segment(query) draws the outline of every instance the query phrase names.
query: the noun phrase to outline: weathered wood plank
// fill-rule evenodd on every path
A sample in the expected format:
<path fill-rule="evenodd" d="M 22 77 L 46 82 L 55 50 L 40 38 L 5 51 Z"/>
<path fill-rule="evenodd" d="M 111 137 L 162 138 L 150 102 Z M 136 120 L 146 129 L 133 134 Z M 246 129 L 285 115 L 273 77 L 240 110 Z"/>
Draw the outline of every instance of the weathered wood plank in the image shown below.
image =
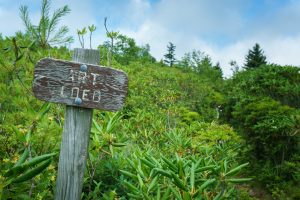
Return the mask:
<path fill-rule="evenodd" d="M 33 91 L 36 97 L 41 100 L 81 107 L 92 108 L 115 111 L 120 109 L 124 104 L 128 88 L 128 79 L 126 74 L 122 71 L 106 67 L 99 66 L 91 64 L 86 64 L 80 63 L 80 59 L 86 63 L 86 58 L 80 54 L 84 51 L 75 51 L 76 62 L 65 61 L 48 58 L 44 58 L 38 62 L 35 68 L 35 74 L 33 84 Z M 76 97 L 79 101 L 76 102 Z"/>
<path fill-rule="evenodd" d="M 83 179 L 88 153 L 88 148 L 92 117 L 92 109 L 87 108 L 83 108 L 72 106 L 67 105 L 66 109 L 64 127 L 61 146 L 60 153 L 58 168 L 58 172 L 56 184 L 55 200 L 80 200 L 81 196 L 82 189 L 83 183 Z M 93 50 L 89 50 L 75 49 L 74 52 L 73 60 L 81 61 L 81 59 L 88 63 L 97 64 L 99 61 L 99 51 Z M 89 53 L 85 53 L 86 50 Z"/>
<path fill-rule="evenodd" d="M 66 105 L 64 128 L 62 138 L 58 168 L 58 172 L 57 176 L 56 185 L 55 200 L 80 200 L 83 184 L 83 180 L 86 163 L 88 152 L 89 138 L 91 126 L 92 116 L 92 109 L 80 108 Z"/>

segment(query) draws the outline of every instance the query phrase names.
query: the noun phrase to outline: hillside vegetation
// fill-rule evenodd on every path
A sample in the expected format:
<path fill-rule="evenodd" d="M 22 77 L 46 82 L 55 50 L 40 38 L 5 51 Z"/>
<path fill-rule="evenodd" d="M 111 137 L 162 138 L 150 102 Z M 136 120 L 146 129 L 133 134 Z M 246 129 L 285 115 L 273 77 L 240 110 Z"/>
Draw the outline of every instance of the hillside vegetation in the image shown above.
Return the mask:
<path fill-rule="evenodd" d="M 125 106 L 118 112 L 105 112 L 94 109 L 92 129 L 90 134 L 89 155 L 84 180 L 82 199 L 166 199 L 300 199 L 300 149 L 299 145 L 300 115 L 300 71 L 298 67 L 267 64 L 264 56 L 261 63 L 253 62 L 255 51 L 262 54 L 257 45 L 247 57 L 252 66 L 236 72 L 232 77 L 224 80 L 219 64 L 214 65 L 209 56 L 199 51 L 189 52 L 180 60 L 170 66 L 162 61 L 158 62 L 150 55 L 150 45 L 138 46 L 133 39 L 119 33 L 107 35 L 109 39 L 113 38 L 115 42 L 113 48 L 108 40 L 99 46 L 101 60 L 99 64 L 106 66 L 108 62 L 115 68 L 125 71 L 129 79 L 129 88 Z M 0 37 L 0 142 L 0 199 L 54 199 L 54 193 L 62 131 L 64 122 L 64 105 L 42 102 L 34 97 L 31 90 L 33 77 L 34 66 L 40 58 L 49 57 L 67 60 L 71 60 L 73 50 L 62 47 L 48 46 L 48 42 L 41 44 L 28 30 L 24 33 L 20 32 L 11 37 Z M 82 30 L 78 35 L 84 35 Z"/>

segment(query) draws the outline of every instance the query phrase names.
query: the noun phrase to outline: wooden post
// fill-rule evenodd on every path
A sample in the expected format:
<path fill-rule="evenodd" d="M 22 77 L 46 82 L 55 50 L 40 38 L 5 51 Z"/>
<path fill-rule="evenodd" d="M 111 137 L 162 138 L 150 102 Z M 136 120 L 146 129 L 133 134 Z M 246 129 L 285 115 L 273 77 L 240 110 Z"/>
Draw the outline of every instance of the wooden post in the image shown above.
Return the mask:
<path fill-rule="evenodd" d="M 93 109 L 87 108 L 83 108 L 72 106 L 67 105 L 66 109 L 64 127 L 61 146 L 59 162 L 58 167 L 58 172 L 56 184 L 55 200 L 79 200 L 81 197 L 82 188 L 83 184 L 83 179 L 88 153 L 88 148 L 92 117 Z M 99 64 L 100 54 L 98 50 L 84 49 L 74 49 L 73 61 L 91 64 Z"/>
<path fill-rule="evenodd" d="M 128 88 L 128 76 L 122 71 L 102 66 L 98 66 L 100 55 L 98 50 L 84 49 L 74 49 L 73 61 L 67 61 L 48 58 L 43 58 L 36 64 L 34 73 L 33 88 L 34 95 L 41 100 L 57 103 L 66 104 L 66 109 L 64 126 L 58 168 L 55 197 L 56 200 L 79 200 L 81 197 L 81 193 L 83 185 L 83 179 L 88 153 L 89 136 L 91 127 L 92 115 L 93 109 L 98 109 L 110 111 L 115 111 L 121 109 L 124 104 Z"/>

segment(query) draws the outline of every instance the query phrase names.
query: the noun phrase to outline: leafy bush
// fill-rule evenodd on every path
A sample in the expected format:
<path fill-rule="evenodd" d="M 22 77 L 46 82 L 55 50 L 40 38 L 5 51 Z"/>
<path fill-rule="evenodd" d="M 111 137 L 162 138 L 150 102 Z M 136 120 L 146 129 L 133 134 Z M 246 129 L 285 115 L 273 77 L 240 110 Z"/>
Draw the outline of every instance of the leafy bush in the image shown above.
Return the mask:
<path fill-rule="evenodd" d="M 226 103 L 222 105 L 221 119 L 235 126 L 236 130 L 242 134 L 247 142 L 250 146 L 249 156 L 254 160 L 251 163 L 253 170 L 257 175 L 257 180 L 264 185 L 268 185 L 267 189 L 272 193 L 276 190 L 276 198 L 286 198 L 281 195 L 290 195 L 283 191 L 287 184 L 293 185 L 294 184 L 299 185 L 299 171 L 295 167 L 298 161 L 295 158 L 299 157 L 299 129 L 300 119 L 299 115 L 300 79 L 299 68 L 288 66 L 265 65 L 253 70 L 249 70 L 236 73 L 233 78 L 228 80 L 226 84 Z"/>
<path fill-rule="evenodd" d="M 271 160 L 275 165 L 282 164 L 283 160 L 288 160 L 297 151 L 298 139 L 297 131 L 300 123 L 299 112 L 296 110 L 287 106 L 283 106 L 278 102 L 268 98 L 265 99 L 237 104 L 233 113 L 234 119 L 240 122 L 240 129 L 242 129 L 246 136 L 248 142 L 254 146 L 254 154 L 257 159 L 266 160 Z"/>
<path fill-rule="evenodd" d="M 177 154 L 172 158 L 167 158 L 161 155 L 158 159 L 148 154 L 142 155 L 134 154 L 131 159 L 127 159 L 131 167 L 130 171 L 121 170 L 122 174 L 128 179 L 123 182 L 128 191 L 128 196 L 133 199 L 186 199 L 212 199 L 210 198 L 219 199 L 230 196 L 234 190 L 234 184 L 242 183 L 252 180 L 248 178 L 237 178 L 235 175 L 244 167 L 248 165 L 247 163 L 237 166 L 233 166 L 229 160 L 233 161 L 229 154 L 220 160 L 216 160 L 214 156 L 215 152 L 211 149 L 205 148 L 201 155 L 202 156 L 191 156 L 181 157 Z"/>

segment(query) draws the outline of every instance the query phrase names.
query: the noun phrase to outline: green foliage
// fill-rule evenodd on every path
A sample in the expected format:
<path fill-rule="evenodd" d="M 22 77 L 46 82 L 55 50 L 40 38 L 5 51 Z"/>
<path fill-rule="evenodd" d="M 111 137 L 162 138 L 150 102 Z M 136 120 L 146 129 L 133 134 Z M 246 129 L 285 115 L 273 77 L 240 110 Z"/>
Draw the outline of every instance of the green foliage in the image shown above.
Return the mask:
<path fill-rule="evenodd" d="M 77 32 L 78 38 L 82 49 L 83 47 L 84 49 L 84 35 L 88 33 L 87 32 L 86 27 L 82 28 L 81 30 L 77 30 Z"/>
<path fill-rule="evenodd" d="M 220 160 L 218 160 L 216 156 L 217 152 L 212 151 L 212 149 L 204 148 L 200 157 L 192 156 L 187 156 L 181 157 L 176 154 L 174 158 L 167 158 L 161 155 L 158 159 L 148 154 L 143 155 L 139 155 L 134 154 L 131 159 L 127 159 L 127 160 L 131 167 L 130 171 L 120 170 L 127 180 L 123 181 L 124 185 L 128 190 L 127 194 L 130 198 L 135 199 L 202 199 L 219 199 L 230 196 L 234 189 L 233 185 L 249 181 L 252 179 L 246 178 L 236 178 L 236 174 L 244 167 L 248 165 L 248 163 L 243 164 L 235 167 L 229 160 L 233 160 L 230 154 Z"/>
<path fill-rule="evenodd" d="M 240 127 L 246 135 L 248 142 L 254 144 L 254 151 L 256 158 L 266 160 L 272 160 L 276 164 L 281 164 L 284 160 L 288 159 L 296 152 L 297 148 L 298 135 L 297 134 L 300 122 L 299 113 L 300 112 L 287 106 L 283 106 L 278 102 L 268 98 L 259 100 L 255 100 L 248 102 L 243 102 L 236 105 L 233 114 L 234 119 L 240 123 Z"/>
<path fill-rule="evenodd" d="M 81 30 L 79 29 L 77 29 L 77 33 L 78 37 L 81 47 L 81 48 L 85 48 L 84 45 L 85 44 L 84 41 L 84 37 L 87 33 L 87 31 L 86 27 L 82 28 Z M 90 33 L 89 35 L 90 49 L 92 49 L 92 35 L 95 30 L 96 30 L 96 26 L 95 25 L 92 25 L 88 26 L 88 29 Z"/>
<path fill-rule="evenodd" d="M 49 110 L 49 104 L 45 103 L 41 108 L 37 114 L 35 119 L 32 123 L 32 125 L 26 134 L 27 135 L 22 135 L 17 128 L 13 127 L 17 135 L 19 140 L 24 143 L 25 148 L 22 156 L 17 160 L 13 166 L 9 166 L 10 168 L 3 172 L 3 179 L 0 174 L 0 197 L 4 193 L 5 198 L 8 198 L 12 189 L 12 192 L 15 188 L 6 189 L 12 184 L 18 184 L 29 180 L 33 178 L 42 172 L 51 164 L 52 158 L 57 153 L 46 154 L 32 158 L 32 151 L 30 143 L 32 142 L 32 134 L 35 132 L 37 124 L 42 118 Z M 26 161 L 28 157 L 29 157 L 29 161 Z"/>
<path fill-rule="evenodd" d="M 115 43 L 113 47 L 110 46 L 110 42 L 104 42 L 104 44 L 98 47 L 102 53 L 101 62 L 105 65 L 108 59 L 106 55 L 108 55 L 111 50 L 110 49 L 112 48 L 113 55 L 112 60 L 113 58 L 112 62 L 116 62 L 119 64 L 124 65 L 128 65 L 133 62 L 139 62 L 143 64 L 148 63 L 153 63 L 155 62 L 155 58 L 150 54 L 150 47 L 147 43 L 145 46 L 137 46 L 135 40 L 124 35 L 120 34 L 114 39 Z"/>
<path fill-rule="evenodd" d="M 46 152 L 53 151 L 58 143 L 57 139 L 61 132 L 61 125 L 60 127 L 61 117 L 55 108 L 50 106 L 50 104 L 38 102 L 33 96 L 30 89 L 33 76 L 33 64 L 42 57 L 47 57 L 49 52 L 37 47 L 35 43 L 30 41 L 30 35 L 19 33 L 14 37 L 0 40 L 1 47 L 5 47 L 0 55 L 1 68 L 0 69 L 0 93 L 2 94 L 0 98 L 0 137 L 2 144 L 0 147 L 0 174 L 1 190 L 3 199 L 28 199 L 39 196 L 43 197 L 47 196 L 51 198 L 52 194 L 51 183 L 52 185 L 56 173 L 53 166 L 48 167 L 52 159 L 53 154 L 45 155 Z M 52 48 L 51 51 L 56 58 L 65 58 L 69 57 L 68 51 L 64 48 Z"/>
<path fill-rule="evenodd" d="M 260 184 L 265 186 L 273 197 L 278 199 L 291 198 L 299 198 L 299 124 L 300 90 L 299 68 L 288 66 L 263 65 L 255 70 L 237 71 L 231 79 L 224 81 L 219 64 L 214 65 L 209 56 L 198 51 L 188 52 L 176 66 L 171 58 L 169 63 L 172 67 L 165 67 L 162 61 L 157 63 L 150 53 L 150 45 L 138 46 L 134 39 L 113 31 L 108 31 L 105 18 L 104 24 L 110 41 L 99 45 L 101 62 L 125 71 L 129 77 L 129 90 L 125 107 L 118 113 L 95 111 L 90 138 L 89 154 L 82 195 L 83 199 L 221 199 L 253 199 L 250 184 Z M 18 33 L 13 37 L 4 39 L 0 34 L 0 44 L 3 48 L 0 57 L 0 139 L 2 143 L 0 147 L 0 189 L 4 198 L 25 199 L 52 199 L 58 160 L 54 154 L 47 154 L 59 150 L 64 116 L 63 106 L 56 104 L 41 103 L 33 97 L 30 89 L 32 81 L 34 65 L 39 59 L 49 56 L 60 59 L 71 60 L 71 51 L 64 47 L 51 47 L 51 35 L 62 16 L 70 11 L 66 6 L 54 12 L 55 20 L 49 17 L 50 1 L 43 1 L 42 16 L 39 26 L 34 26 L 30 23 L 27 7 L 21 7 L 21 14 L 28 30 L 26 34 Z M 92 33 L 97 29 L 93 25 L 78 31 L 79 37 L 84 46 L 84 35 L 90 32 L 90 49 Z M 174 58 L 174 44 L 169 55 Z M 247 182 L 251 179 L 243 177 L 254 177 L 254 182 Z M 41 38 L 34 36 L 40 30 Z M 230 123 L 235 129 L 228 125 L 220 122 Z"/>
<path fill-rule="evenodd" d="M 65 6 L 54 11 L 51 18 L 49 12 L 50 12 L 51 0 L 43 0 L 41 8 L 41 17 L 38 25 L 33 25 L 29 17 L 29 12 L 27 6 L 20 6 L 20 15 L 23 22 L 26 28 L 27 33 L 30 35 L 31 40 L 37 41 L 40 47 L 45 49 L 53 45 L 58 45 L 66 43 L 69 43 L 73 41 L 72 37 L 66 35 L 69 31 L 67 26 L 62 26 L 57 31 L 57 27 L 61 18 L 70 12 L 69 6 Z"/>
<path fill-rule="evenodd" d="M 206 77 L 211 80 L 215 80 L 222 79 L 222 71 L 219 65 L 213 66 L 212 62 L 210 57 L 203 52 L 194 50 L 192 52 L 186 53 L 185 54 L 182 58 L 178 65 L 183 69 L 186 70 L 192 70 L 192 71 L 201 75 L 204 77 Z"/>
<path fill-rule="evenodd" d="M 256 43 L 253 48 L 253 49 L 248 51 L 248 55 L 247 53 L 245 60 L 246 58 L 245 69 L 255 69 L 263 65 L 267 64 L 266 60 L 266 56 L 265 56 L 263 51 L 258 43 Z"/>
<path fill-rule="evenodd" d="M 234 88 L 236 94 L 234 96 L 240 95 L 242 93 L 246 93 L 253 96 L 260 96 L 262 97 L 267 96 L 271 98 L 281 102 L 283 104 L 298 108 L 300 107 L 300 79 L 299 68 L 290 66 L 283 66 L 285 67 L 274 65 L 267 65 L 258 69 L 239 73 L 232 79 L 231 86 L 235 85 Z"/>
<path fill-rule="evenodd" d="M 198 112 L 188 110 L 187 108 L 180 108 L 179 113 L 180 113 L 181 121 L 187 124 L 187 125 L 191 125 L 193 122 L 202 121 L 203 121 L 203 119 Z"/>
<path fill-rule="evenodd" d="M 238 144 L 240 145 L 244 145 L 244 141 L 243 140 L 230 126 L 226 125 L 220 125 L 214 122 L 210 123 L 200 122 L 198 122 L 193 124 L 192 129 L 197 132 L 196 133 L 196 134 L 193 141 L 194 145 L 197 145 L 198 142 L 202 143 L 202 145 L 212 146 L 220 144 L 226 144 L 231 145 L 234 150 L 234 148 L 233 147 Z"/>
<path fill-rule="evenodd" d="M 299 158 L 299 126 L 300 122 L 299 113 L 300 81 L 299 68 L 288 66 L 265 65 L 253 70 L 249 70 L 236 73 L 233 78 L 227 81 L 226 90 L 227 94 L 225 103 L 222 107 L 221 118 L 226 121 L 231 123 L 243 135 L 250 147 L 249 152 L 249 157 L 254 160 L 251 164 L 253 168 L 252 172 L 257 172 L 257 180 L 264 185 L 268 185 L 267 189 L 271 192 L 275 190 L 280 193 L 280 198 L 289 194 L 282 191 L 287 182 L 292 185 L 299 183 L 299 171 L 295 167 L 298 161 L 294 158 Z"/>
<path fill-rule="evenodd" d="M 110 45 L 109 49 L 107 53 L 107 66 L 112 66 L 112 61 L 114 53 L 114 40 L 118 37 L 119 33 L 118 31 L 108 31 L 107 24 L 107 17 L 105 17 L 104 21 L 104 25 L 106 32 L 106 36 L 111 40 L 109 45 Z"/>
<path fill-rule="evenodd" d="M 89 26 L 88 27 L 90 34 L 89 38 L 90 40 L 90 49 L 92 49 L 92 35 L 95 30 L 96 32 L 96 26 L 93 24 Z"/>

